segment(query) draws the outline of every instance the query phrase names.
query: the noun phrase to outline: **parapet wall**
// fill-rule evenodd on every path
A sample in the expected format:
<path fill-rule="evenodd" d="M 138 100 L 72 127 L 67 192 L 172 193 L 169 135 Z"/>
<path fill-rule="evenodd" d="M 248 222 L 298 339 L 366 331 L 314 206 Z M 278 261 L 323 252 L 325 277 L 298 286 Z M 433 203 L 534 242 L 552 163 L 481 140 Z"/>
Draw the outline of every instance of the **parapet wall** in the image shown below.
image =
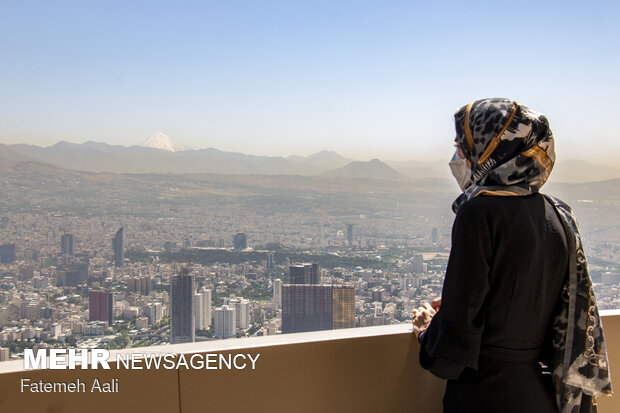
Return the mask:
<path fill-rule="evenodd" d="M 193 354 L 260 354 L 254 369 L 186 369 L 130 370 L 114 367 L 110 370 L 22 370 L 16 362 L 0 363 L 0 412 L 124 413 L 229 412 L 426 412 L 440 412 L 444 383 L 419 367 L 418 362 L 419 345 L 410 331 L 411 325 L 386 326 L 295 334 L 236 340 L 226 340 L 147 348 L 143 350 L 189 356 Z M 33 382 L 74 382 L 79 378 L 88 388 L 96 377 L 102 385 L 118 379 L 118 392 L 42 393 L 20 392 L 21 378 L 28 378 Z M 620 312 L 604 312 L 603 322 L 608 343 L 612 374 L 620 367 Z M 620 412 L 620 397 L 599 400 L 599 411 L 603 413 Z M 120 352 L 140 352 L 140 348 Z"/>

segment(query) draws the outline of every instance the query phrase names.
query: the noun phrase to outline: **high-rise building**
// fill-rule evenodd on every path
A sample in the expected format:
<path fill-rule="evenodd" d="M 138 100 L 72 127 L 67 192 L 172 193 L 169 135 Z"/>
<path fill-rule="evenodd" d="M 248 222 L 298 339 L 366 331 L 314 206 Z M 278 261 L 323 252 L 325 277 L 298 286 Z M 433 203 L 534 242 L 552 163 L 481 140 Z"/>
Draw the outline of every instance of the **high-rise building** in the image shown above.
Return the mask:
<path fill-rule="evenodd" d="M 44 319 L 51 319 L 53 316 L 54 318 L 54 313 L 58 311 L 57 309 L 53 309 L 49 307 L 42 307 L 40 310 L 39 316 Z M 1 316 L 0 318 L 1 320 Z"/>
<path fill-rule="evenodd" d="M 127 290 L 131 292 L 140 292 L 140 288 L 141 284 L 140 279 L 139 277 L 133 277 L 127 280 Z"/>
<path fill-rule="evenodd" d="M 355 327 L 355 299 L 354 286 L 344 285 L 332 285 L 333 303 L 333 329 L 350 328 Z"/>
<path fill-rule="evenodd" d="M 374 311 L 374 315 L 375 317 L 379 317 L 382 316 L 383 312 L 383 303 L 381 302 L 373 302 Z"/>
<path fill-rule="evenodd" d="M 204 290 L 194 294 L 193 298 L 194 302 L 196 330 L 203 329 L 208 329 L 211 325 L 211 290 Z"/>
<path fill-rule="evenodd" d="M 289 333 L 310 331 L 327 330 L 335 328 L 344 328 L 355 327 L 355 299 L 353 286 L 312 285 L 306 284 L 284 284 L 282 288 L 282 333 Z"/>
<path fill-rule="evenodd" d="M 4 348 L 0 347 L 0 362 L 9 360 L 9 348 Z"/>
<path fill-rule="evenodd" d="M 243 250 L 247 248 L 247 238 L 245 233 L 238 233 L 234 236 L 233 243 L 234 250 Z"/>
<path fill-rule="evenodd" d="M 290 280 L 290 284 L 321 284 L 321 276 L 320 265 L 317 263 L 313 263 L 311 264 L 307 264 L 291 265 L 289 268 Z"/>
<path fill-rule="evenodd" d="M 312 263 L 309 270 L 310 272 L 310 284 L 320 284 L 322 280 L 321 275 L 320 265 L 317 263 Z"/>
<path fill-rule="evenodd" d="M 148 318 L 146 317 L 137 317 L 135 322 L 136 326 L 136 329 L 141 330 L 139 329 L 144 329 L 148 328 Z"/>
<path fill-rule="evenodd" d="M 143 295 L 149 295 L 151 291 L 151 277 L 147 276 L 144 276 L 140 277 L 140 293 Z"/>
<path fill-rule="evenodd" d="M 88 254 L 61 254 L 56 257 L 56 265 L 57 269 L 56 278 L 56 286 L 76 286 L 82 284 L 88 280 L 89 263 L 90 259 Z"/>
<path fill-rule="evenodd" d="M 63 234 L 61 237 L 61 253 L 64 254 L 74 254 L 74 236 L 71 234 Z"/>
<path fill-rule="evenodd" d="M 21 317 L 24 318 L 31 319 L 35 318 L 38 314 L 39 308 L 38 310 L 38 305 L 36 302 L 28 301 L 23 301 L 21 304 Z"/>
<path fill-rule="evenodd" d="M 211 312 L 212 296 L 212 292 L 210 289 L 206 289 L 201 292 L 203 297 L 202 302 L 203 307 L 202 308 L 203 318 L 205 329 L 208 329 L 211 325 L 212 316 Z"/>
<path fill-rule="evenodd" d="M 133 277 L 127 280 L 127 287 L 129 291 L 140 293 L 142 295 L 149 295 L 151 290 L 151 278 L 148 276 L 141 276 L 139 277 Z"/>
<path fill-rule="evenodd" d="M 266 267 L 268 269 L 273 269 L 274 267 L 274 253 L 271 253 L 271 252 L 267 254 Z"/>
<path fill-rule="evenodd" d="M 189 272 L 187 268 L 182 268 L 180 274 L 172 277 L 170 291 L 171 305 L 170 324 L 171 344 L 195 341 L 195 310 L 193 305 L 194 281 L 194 277 Z"/>
<path fill-rule="evenodd" d="M 203 306 L 203 295 L 200 293 L 194 293 L 192 297 L 195 317 L 194 316 L 195 326 L 195 330 L 200 330 L 205 329 L 204 325 L 203 314 L 204 314 L 202 310 Z"/>
<path fill-rule="evenodd" d="M 171 253 L 175 252 L 176 247 L 176 243 L 172 241 L 167 241 L 165 242 L 164 243 L 164 249 L 166 253 Z"/>
<path fill-rule="evenodd" d="M 114 255 L 114 261 L 115 267 L 119 267 L 123 266 L 124 259 L 123 240 L 123 227 L 121 227 L 116 233 L 113 239 L 112 243 Z"/>
<path fill-rule="evenodd" d="M 249 326 L 250 314 L 249 301 L 243 298 L 236 298 L 232 299 L 228 299 L 227 302 L 228 306 L 235 309 L 236 328 L 240 330 L 246 330 Z"/>
<path fill-rule="evenodd" d="M 423 254 L 414 254 L 412 261 L 412 271 L 415 273 L 423 273 L 424 271 L 424 263 Z"/>
<path fill-rule="evenodd" d="M 279 279 L 275 279 L 273 285 L 273 296 L 274 301 L 278 307 L 279 309 L 282 305 L 282 281 Z"/>
<path fill-rule="evenodd" d="M 227 338 L 235 336 L 236 326 L 236 313 L 235 309 L 225 305 L 224 306 L 216 308 L 214 312 L 214 324 L 215 336 L 221 338 Z"/>
<path fill-rule="evenodd" d="M 289 268 L 289 280 L 290 284 L 311 284 L 308 282 L 306 282 L 307 278 L 306 273 L 306 269 L 304 265 L 290 265 Z"/>
<path fill-rule="evenodd" d="M 113 295 L 111 292 L 103 291 L 89 291 L 89 321 L 106 321 L 110 327 L 113 321 Z"/>
<path fill-rule="evenodd" d="M 38 289 L 43 289 L 48 287 L 49 285 L 49 278 L 46 277 L 36 276 L 32 278 L 32 282 L 33 288 Z"/>
<path fill-rule="evenodd" d="M 143 307 L 143 314 L 147 317 L 149 321 L 149 325 L 157 323 L 162 319 L 163 315 L 163 309 L 161 303 L 157 302 L 158 303 L 150 303 Z"/>
<path fill-rule="evenodd" d="M 332 329 L 333 325 L 333 306 L 332 287 L 323 285 L 297 284 L 286 284 L 282 286 L 282 333 L 288 333 L 324 330 Z"/>
<path fill-rule="evenodd" d="M 16 245 L 14 244 L 3 244 L 1 245 L 0 246 L 0 263 L 9 263 L 7 264 L 13 263 L 16 259 Z"/>
<path fill-rule="evenodd" d="M 373 288 L 371 292 L 371 298 L 373 302 L 382 302 L 385 300 L 386 296 L 386 291 L 385 289 L 381 287 L 382 288 L 376 287 L 378 288 Z"/>
<path fill-rule="evenodd" d="M 354 228 L 353 224 L 347 224 L 346 229 L 346 235 L 349 246 L 350 246 L 353 244 L 354 238 Z"/>
<path fill-rule="evenodd" d="M 439 237 L 438 228 L 434 227 L 432 229 L 432 233 L 431 235 L 433 244 L 434 243 L 438 243 L 439 241 Z"/>

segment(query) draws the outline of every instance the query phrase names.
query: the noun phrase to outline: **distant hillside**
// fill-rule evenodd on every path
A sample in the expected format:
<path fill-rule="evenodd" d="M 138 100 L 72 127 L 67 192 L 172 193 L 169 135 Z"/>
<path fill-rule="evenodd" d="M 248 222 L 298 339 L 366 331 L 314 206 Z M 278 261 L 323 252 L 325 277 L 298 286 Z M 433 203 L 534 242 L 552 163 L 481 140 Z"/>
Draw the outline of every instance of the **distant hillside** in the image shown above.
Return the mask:
<path fill-rule="evenodd" d="M 447 160 L 431 161 L 420 161 L 412 160 L 410 161 L 385 161 L 385 163 L 407 177 L 419 179 L 437 178 L 450 179 L 451 175 Z"/>
<path fill-rule="evenodd" d="M 322 176 L 332 177 L 349 178 L 376 179 L 396 181 L 404 180 L 408 179 L 404 175 L 377 159 L 366 162 L 354 161 L 343 167 L 330 170 L 323 173 Z"/>
<path fill-rule="evenodd" d="M 5 170 L 10 167 L 17 163 L 31 161 L 32 158 L 11 150 L 6 145 L 0 144 L 0 170 Z"/>
<path fill-rule="evenodd" d="M 560 161 L 555 165 L 550 178 L 557 182 L 583 183 L 584 182 L 602 181 L 616 178 L 620 178 L 620 169 L 605 165 L 594 165 L 585 161 L 573 159 L 573 160 Z"/>
<path fill-rule="evenodd" d="M 345 158 L 333 151 L 324 150 L 309 156 L 305 157 L 294 155 L 286 158 L 290 160 L 299 163 L 311 165 L 324 171 L 342 167 L 354 161 L 354 159 Z"/>
<path fill-rule="evenodd" d="M 620 178 L 607 180 L 583 183 L 572 183 L 550 182 L 543 187 L 542 192 L 557 196 L 570 204 L 574 207 L 573 203 L 580 200 L 599 200 L 604 199 L 616 202 L 620 201 Z M 611 204 L 615 207 L 616 204 Z"/>

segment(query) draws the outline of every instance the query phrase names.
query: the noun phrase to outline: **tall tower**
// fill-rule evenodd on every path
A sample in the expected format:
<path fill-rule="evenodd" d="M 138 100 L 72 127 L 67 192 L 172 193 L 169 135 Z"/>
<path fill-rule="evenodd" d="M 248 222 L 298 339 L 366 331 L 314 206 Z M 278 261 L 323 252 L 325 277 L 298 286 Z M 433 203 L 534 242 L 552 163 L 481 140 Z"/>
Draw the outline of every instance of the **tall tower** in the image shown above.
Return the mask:
<path fill-rule="evenodd" d="M 170 294 L 171 300 L 171 312 L 170 331 L 171 337 L 170 341 L 173 345 L 175 343 L 192 342 L 195 340 L 195 313 L 193 297 L 194 287 L 194 278 L 189 272 L 187 268 L 182 268 L 179 275 L 173 276 L 171 280 Z"/>
<path fill-rule="evenodd" d="M 13 263 L 16 259 L 16 245 L 14 244 L 3 244 L 1 245 L 0 246 L 0 263 Z"/>
<path fill-rule="evenodd" d="M 412 269 L 414 273 L 423 273 L 424 271 L 424 259 L 423 254 L 414 254 L 412 261 Z"/>
<path fill-rule="evenodd" d="M 235 336 L 236 326 L 236 311 L 234 307 L 229 307 L 228 305 L 224 305 L 224 306 L 216 308 L 214 312 L 214 324 L 215 336 L 221 338 L 227 338 Z"/>
<path fill-rule="evenodd" d="M 289 276 L 290 274 L 289 280 L 290 284 L 306 284 L 305 267 L 304 265 L 292 265 L 290 266 L 289 267 Z"/>
<path fill-rule="evenodd" d="M 273 289 L 273 299 L 279 309 L 282 305 L 282 282 L 279 278 L 274 280 Z"/>
<path fill-rule="evenodd" d="M 310 264 L 309 272 L 310 284 L 317 284 L 317 285 L 321 283 L 321 276 L 320 265 L 317 263 L 314 263 Z"/>
<path fill-rule="evenodd" d="M 149 295 L 151 290 L 151 278 L 148 276 L 140 276 L 138 277 L 134 277 L 127 280 L 127 287 L 129 291 L 140 293 L 142 295 Z"/>
<path fill-rule="evenodd" d="M 115 267 L 119 267 L 123 266 L 124 257 L 123 242 L 123 227 L 121 227 L 116 233 L 112 243 L 114 255 L 114 261 Z"/>
<path fill-rule="evenodd" d="M 353 224 L 347 224 L 346 229 L 346 235 L 349 247 L 350 246 L 352 246 L 354 239 L 354 229 Z"/>
<path fill-rule="evenodd" d="M 347 328 L 351 328 L 355 327 L 355 302 L 354 285 L 334 285 L 333 287 L 333 329 Z"/>
<path fill-rule="evenodd" d="M 212 292 L 209 288 L 201 292 L 203 297 L 202 302 L 203 308 L 202 306 L 203 318 L 205 324 L 205 328 L 209 328 L 211 325 L 212 316 L 211 312 L 212 296 Z"/>
<path fill-rule="evenodd" d="M 243 330 L 249 327 L 250 314 L 249 309 L 249 301 L 243 298 L 239 297 L 237 298 L 228 300 L 228 306 L 235 309 L 236 328 Z"/>
<path fill-rule="evenodd" d="M 203 308 L 203 295 L 200 293 L 194 293 L 192 299 L 193 297 L 193 303 L 195 318 L 195 330 L 199 330 L 206 329 L 203 316 L 204 314 L 202 310 Z"/>
<path fill-rule="evenodd" d="M 71 234 L 63 234 L 61 237 L 61 253 L 66 254 L 74 254 L 74 236 Z"/>
<path fill-rule="evenodd" d="M 292 265 L 289 267 L 290 279 L 290 284 L 317 284 L 317 285 L 321 283 L 321 278 L 320 265 L 317 263 L 310 264 L 306 264 Z"/>
<path fill-rule="evenodd" d="M 282 333 L 304 332 L 309 331 L 328 330 L 333 328 L 333 307 L 332 286 L 324 285 L 296 284 L 286 284 L 282 286 Z"/>
<path fill-rule="evenodd" d="M 234 250 L 243 250 L 247 248 L 247 238 L 245 233 L 238 233 L 234 236 L 233 243 Z"/>
<path fill-rule="evenodd" d="M 106 321 L 111 327 L 113 320 L 113 296 L 111 292 L 101 291 L 90 291 L 89 296 L 89 321 Z"/>

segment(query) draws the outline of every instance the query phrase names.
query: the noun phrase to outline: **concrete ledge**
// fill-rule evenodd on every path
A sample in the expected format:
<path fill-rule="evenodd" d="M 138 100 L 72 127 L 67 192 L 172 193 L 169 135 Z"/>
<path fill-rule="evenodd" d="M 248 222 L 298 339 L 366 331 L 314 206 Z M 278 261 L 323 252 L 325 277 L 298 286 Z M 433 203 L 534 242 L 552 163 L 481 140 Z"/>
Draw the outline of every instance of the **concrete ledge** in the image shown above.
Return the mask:
<path fill-rule="evenodd" d="M 173 353 L 178 357 L 210 353 L 259 355 L 255 370 L 195 370 L 182 368 L 178 370 L 128 370 L 115 368 L 108 370 L 24 370 L 22 361 L 0 362 L 0 412 L 88 412 L 176 413 L 213 411 L 224 412 L 338 412 L 347 411 L 412 412 L 441 412 L 444 383 L 418 366 L 419 345 L 412 334 L 410 324 L 315 332 L 244 339 L 235 339 L 113 351 L 111 356 L 114 360 L 117 354 L 146 353 Z M 20 392 L 20 382 L 23 377 L 53 382 L 81 380 L 89 383 L 95 378 L 105 381 L 119 378 L 119 393 L 47 393 L 37 394 Z M 620 367 L 620 311 L 602 311 L 612 371 Z M 620 412 L 620 398 L 606 398 L 599 401 L 599 412 Z"/>

